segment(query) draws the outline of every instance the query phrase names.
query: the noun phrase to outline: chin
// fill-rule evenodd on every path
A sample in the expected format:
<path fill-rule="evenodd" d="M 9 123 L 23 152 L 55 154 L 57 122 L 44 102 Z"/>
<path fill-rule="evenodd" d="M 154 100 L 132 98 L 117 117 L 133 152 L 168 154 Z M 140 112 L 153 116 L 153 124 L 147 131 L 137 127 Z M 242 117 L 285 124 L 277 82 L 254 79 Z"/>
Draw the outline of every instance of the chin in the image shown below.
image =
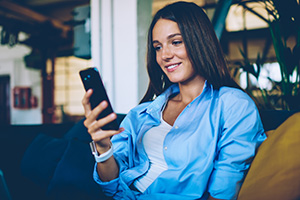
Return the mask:
<path fill-rule="evenodd" d="M 176 74 L 178 75 L 173 74 L 175 75 L 171 76 L 168 77 L 170 81 L 174 83 L 178 83 L 186 81 L 186 78 L 184 76 L 180 75 Z"/>
<path fill-rule="evenodd" d="M 168 79 L 173 83 L 180 83 L 184 81 L 177 79 Z"/>
<path fill-rule="evenodd" d="M 171 76 L 167 76 L 169 80 L 173 83 L 180 83 L 178 82 L 182 81 L 182 77 L 176 76 L 175 77 L 173 73 L 173 77 L 171 74 Z"/>

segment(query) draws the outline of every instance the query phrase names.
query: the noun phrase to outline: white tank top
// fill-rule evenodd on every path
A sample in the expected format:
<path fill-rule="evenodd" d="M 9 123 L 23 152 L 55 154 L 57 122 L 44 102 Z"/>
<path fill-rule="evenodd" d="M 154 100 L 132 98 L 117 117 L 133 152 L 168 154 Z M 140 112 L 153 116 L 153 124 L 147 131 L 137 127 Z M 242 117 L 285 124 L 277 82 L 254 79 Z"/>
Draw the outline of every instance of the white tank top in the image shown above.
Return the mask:
<path fill-rule="evenodd" d="M 144 192 L 159 175 L 164 171 L 168 169 L 168 167 L 164 157 L 163 150 L 163 146 L 164 140 L 168 132 L 171 130 L 172 126 L 165 122 L 161 116 L 161 123 L 159 126 L 151 128 L 151 129 L 147 131 L 143 137 L 143 143 L 145 151 L 150 161 L 150 166 L 148 170 L 144 175 L 137 179 L 134 183 L 135 187 L 141 192 Z"/>

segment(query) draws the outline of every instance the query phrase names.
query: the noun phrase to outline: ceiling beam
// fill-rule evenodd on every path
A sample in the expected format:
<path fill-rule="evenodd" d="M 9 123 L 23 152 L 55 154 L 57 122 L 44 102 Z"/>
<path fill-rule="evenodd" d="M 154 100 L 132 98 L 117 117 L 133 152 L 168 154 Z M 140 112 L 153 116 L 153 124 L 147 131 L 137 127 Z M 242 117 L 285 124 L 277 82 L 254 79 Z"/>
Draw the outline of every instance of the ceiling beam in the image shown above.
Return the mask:
<path fill-rule="evenodd" d="M 66 3 L 70 4 L 68 3 L 74 3 L 74 4 L 78 3 L 82 4 L 83 0 L 27 0 L 25 1 L 27 5 L 34 6 L 45 6 L 53 4 L 57 4 L 59 3 L 61 4 Z M 86 0 L 87 4 L 89 1 L 90 0 Z"/>
<path fill-rule="evenodd" d="M 71 30 L 71 27 L 68 25 L 63 24 L 61 21 L 48 17 L 30 9 L 12 2 L 10 1 L 2 1 L 4 0 L 0 1 L 0 8 L 7 10 L 11 15 L 12 13 L 17 16 L 31 20 L 35 22 L 40 23 L 51 22 L 54 27 L 61 30 L 62 32 L 62 37 L 67 37 L 67 33 Z"/>

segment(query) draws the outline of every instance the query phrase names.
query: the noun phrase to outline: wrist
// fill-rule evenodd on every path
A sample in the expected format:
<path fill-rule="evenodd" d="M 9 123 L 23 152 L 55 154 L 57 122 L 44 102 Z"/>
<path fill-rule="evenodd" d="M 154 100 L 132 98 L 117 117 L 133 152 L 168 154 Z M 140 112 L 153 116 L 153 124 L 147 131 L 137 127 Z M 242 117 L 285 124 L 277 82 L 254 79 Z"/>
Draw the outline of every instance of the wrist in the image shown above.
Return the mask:
<path fill-rule="evenodd" d="M 91 143 L 90 141 L 90 146 L 96 162 L 104 162 L 110 158 L 113 154 L 113 147 L 111 142 L 110 145 L 111 146 L 107 146 L 110 148 L 102 149 L 100 147 L 100 151 L 103 152 L 99 154 L 98 149 L 97 150 L 96 145 L 94 141 L 92 141 Z"/>
<path fill-rule="evenodd" d="M 104 146 L 100 146 L 95 143 L 96 151 L 99 152 L 97 153 L 101 155 L 102 154 L 108 151 L 109 151 L 110 147 L 111 149 L 112 143 L 107 144 L 109 145 Z"/>

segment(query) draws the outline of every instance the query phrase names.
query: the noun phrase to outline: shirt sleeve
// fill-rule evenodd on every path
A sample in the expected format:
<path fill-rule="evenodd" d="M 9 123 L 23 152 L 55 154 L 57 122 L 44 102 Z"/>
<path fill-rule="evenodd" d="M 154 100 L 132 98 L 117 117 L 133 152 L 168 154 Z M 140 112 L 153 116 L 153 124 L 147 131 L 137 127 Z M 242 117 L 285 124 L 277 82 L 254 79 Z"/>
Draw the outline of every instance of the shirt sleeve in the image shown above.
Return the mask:
<path fill-rule="evenodd" d="M 94 173 L 93 175 L 95 182 L 99 184 L 101 188 L 105 195 L 112 197 L 114 197 L 114 199 L 123 199 L 124 196 L 128 197 L 130 199 L 136 199 L 135 197 L 137 192 L 131 190 L 125 182 L 119 177 L 113 180 L 106 182 L 101 181 L 97 172 L 97 164 L 95 164 Z"/>
<path fill-rule="evenodd" d="M 95 164 L 93 176 L 94 180 L 99 184 L 103 191 L 107 196 L 112 196 L 116 197 L 116 195 L 120 195 L 124 192 L 130 190 L 128 186 L 121 180 L 120 175 L 123 172 L 129 167 L 129 154 L 132 143 L 131 134 L 130 134 L 132 127 L 131 120 L 128 119 L 128 114 L 124 119 L 121 124 L 121 127 L 123 127 L 126 129 L 121 133 L 112 137 L 112 142 L 114 149 L 114 157 L 119 167 L 119 177 L 113 180 L 106 182 L 101 181 L 98 174 L 97 169 L 97 164 Z"/>
<path fill-rule="evenodd" d="M 266 139 L 261 121 L 259 113 L 254 103 L 247 94 L 239 90 L 234 90 L 229 93 L 224 94 L 220 99 L 221 107 L 221 120 L 220 133 L 216 151 L 216 157 L 214 163 L 214 168 L 210 177 L 208 187 L 208 191 L 212 197 L 222 199 L 236 199 L 245 176 L 255 155 L 257 147 Z"/>

